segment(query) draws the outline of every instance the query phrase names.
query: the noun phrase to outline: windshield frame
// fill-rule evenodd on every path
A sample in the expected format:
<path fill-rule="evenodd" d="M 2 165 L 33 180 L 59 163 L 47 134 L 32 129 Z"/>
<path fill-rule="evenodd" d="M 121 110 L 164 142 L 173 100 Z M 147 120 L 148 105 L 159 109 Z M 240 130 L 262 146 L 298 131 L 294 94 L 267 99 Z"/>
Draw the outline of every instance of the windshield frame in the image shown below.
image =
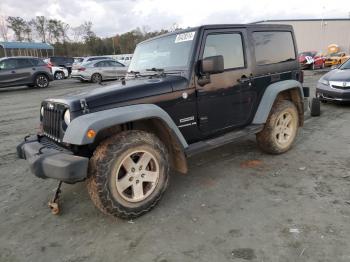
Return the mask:
<path fill-rule="evenodd" d="M 187 60 L 187 64 L 184 66 L 172 67 L 168 67 L 162 68 L 160 69 L 164 69 L 164 73 L 177 71 L 180 72 L 184 72 L 184 74 L 188 76 L 192 71 L 192 67 L 195 55 L 195 52 L 197 43 L 199 36 L 199 32 L 198 28 L 189 28 L 185 30 L 180 30 L 168 33 L 158 36 L 149 39 L 142 42 L 137 45 L 131 60 L 131 62 L 128 69 L 127 74 L 134 74 L 135 72 L 131 67 L 134 57 L 136 58 L 135 54 L 136 49 L 141 45 L 152 42 L 152 41 L 156 41 L 163 38 L 190 32 L 195 32 L 194 38 L 193 38 L 189 52 L 189 56 Z M 136 72 L 143 75 L 147 75 L 154 74 L 154 72 L 152 72 L 145 70 L 140 71 L 142 72 Z M 151 64 L 147 69 L 151 69 L 152 68 Z"/>

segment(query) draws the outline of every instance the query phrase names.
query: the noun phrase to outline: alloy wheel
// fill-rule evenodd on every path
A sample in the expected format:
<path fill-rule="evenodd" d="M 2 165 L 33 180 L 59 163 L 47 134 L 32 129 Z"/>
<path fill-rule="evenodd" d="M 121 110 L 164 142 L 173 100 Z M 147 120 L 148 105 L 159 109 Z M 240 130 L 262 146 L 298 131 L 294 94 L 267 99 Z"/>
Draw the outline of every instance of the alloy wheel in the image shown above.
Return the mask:
<path fill-rule="evenodd" d="M 117 170 L 116 181 L 116 187 L 118 192 L 123 199 L 130 202 L 138 202 L 142 201 L 148 197 L 155 189 L 157 185 L 159 178 L 159 164 L 154 156 L 149 152 L 143 150 L 130 153 L 122 160 Z"/>

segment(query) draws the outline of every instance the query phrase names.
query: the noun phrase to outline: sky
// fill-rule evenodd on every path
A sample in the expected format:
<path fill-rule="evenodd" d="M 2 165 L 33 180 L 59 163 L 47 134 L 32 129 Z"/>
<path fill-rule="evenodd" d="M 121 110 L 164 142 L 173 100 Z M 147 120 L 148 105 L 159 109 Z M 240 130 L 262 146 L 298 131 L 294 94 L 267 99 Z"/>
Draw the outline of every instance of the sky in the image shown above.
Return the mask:
<path fill-rule="evenodd" d="M 148 31 L 172 28 L 174 24 L 184 28 L 205 24 L 226 23 L 247 23 L 261 20 L 276 19 L 325 18 L 350 18 L 350 0 L 253 0 L 182 0 L 0 0 L 0 16 L 20 16 L 28 20 L 38 15 L 59 19 L 69 24 L 73 27 L 80 25 L 85 21 L 92 21 L 94 31 L 99 36 L 104 37 L 124 33 L 139 27 Z"/>

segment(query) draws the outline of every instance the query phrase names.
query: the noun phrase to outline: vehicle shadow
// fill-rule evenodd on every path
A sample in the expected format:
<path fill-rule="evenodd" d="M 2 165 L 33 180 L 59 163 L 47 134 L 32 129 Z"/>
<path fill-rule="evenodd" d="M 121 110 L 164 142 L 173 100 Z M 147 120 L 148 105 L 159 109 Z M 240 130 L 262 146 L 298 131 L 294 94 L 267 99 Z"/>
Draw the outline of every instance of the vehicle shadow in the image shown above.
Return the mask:
<path fill-rule="evenodd" d="M 0 94 L 3 93 L 7 93 L 20 91 L 29 90 L 40 89 L 35 87 L 21 86 L 17 86 L 15 87 L 10 87 L 4 88 L 0 88 Z"/>

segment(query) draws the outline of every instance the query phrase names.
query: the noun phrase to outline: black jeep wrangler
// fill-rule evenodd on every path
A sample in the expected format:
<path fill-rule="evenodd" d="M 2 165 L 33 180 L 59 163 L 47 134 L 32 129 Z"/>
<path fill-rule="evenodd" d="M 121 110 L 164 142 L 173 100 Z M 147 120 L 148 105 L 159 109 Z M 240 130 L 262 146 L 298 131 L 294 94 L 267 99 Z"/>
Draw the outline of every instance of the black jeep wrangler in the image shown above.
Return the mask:
<path fill-rule="evenodd" d="M 140 43 L 136 49 L 126 77 L 123 81 L 88 92 L 59 98 L 48 99 L 42 102 L 40 113 L 42 131 L 34 136 L 28 136 L 17 148 L 19 157 L 28 160 L 32 173 L 41 178 L 53 178 L 66 183 L 74 183 L 87 180 L 87 188 L 93 202 L 102 212 L 124 218 L 133 218 L 144 214 L 156 205 L 167 187 L 171 168 L 183 174 L 187 172 L 186 158 L 197 153 L 225 144 L 249 134 L 256 134 L 258 147 L 270 154 L 282 154 L 291 148 L 299 127 L 303 125 L 307 91 L 302 86 L 303 75 L 297 59 L 297 48 L 292 27 L 284 25 L 250 25 L 208 25 L 165 34 Z M 57 194 L 53 201 L 57 201 Z"/>

